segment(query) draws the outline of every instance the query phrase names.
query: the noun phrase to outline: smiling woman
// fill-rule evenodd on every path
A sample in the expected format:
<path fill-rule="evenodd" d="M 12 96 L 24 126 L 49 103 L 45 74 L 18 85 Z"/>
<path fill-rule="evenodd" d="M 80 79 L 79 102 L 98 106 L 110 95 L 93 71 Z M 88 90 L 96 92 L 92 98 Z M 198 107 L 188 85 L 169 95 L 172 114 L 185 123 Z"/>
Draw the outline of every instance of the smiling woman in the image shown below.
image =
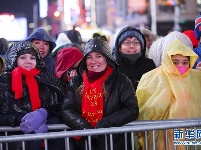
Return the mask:
<path fill-rule="evenodd" d="M 36 66 L 36 57 L 31 54 L 24 54 L 20 56 L 17 58 L 17 65 L 22 67 L 24 69 L 28 70 L 28 71 L 32 69 Z"/>
<path fill-rule="evenodd" d="M 108 43 L 104 39 L 100 37 L 95 38 L 90 40 L 86 43 L 84 51 L 84 56 L 81 61 L 77 68 L 78 75 L 72 78 L 72 83 L 65 97 L 64 102 L 62 105 L 62 116 L 63 122 L 74 130 L 79 130 L 97 128 L 105 128 L 121 126 L 125 124 L 135 120 L 138 115 L 138 105 L 132 85 L 129 79 L 123 74 L 118 71 L 118 65 L 111 55 L 109 49 Z M 92 149 L 99 150 L 105 150 L 105 136 L 100 136 L 96 137 L 92 137 Z M 124 150 L 125 140 L 124 136 L 118 134 L 113 136 L 114 149 L 119 149 Z M 86 138 L 84 137 L 78 140 L 71 139 L 73 149 L 78 150 L 84 150 L 83 146 Z M 131 143 L 127 142 L 128 149 L 131 149 Z M 131 135 L 126 138 L 130 139 Z M 109 143 L 111 141 L 106 141 Z"/>

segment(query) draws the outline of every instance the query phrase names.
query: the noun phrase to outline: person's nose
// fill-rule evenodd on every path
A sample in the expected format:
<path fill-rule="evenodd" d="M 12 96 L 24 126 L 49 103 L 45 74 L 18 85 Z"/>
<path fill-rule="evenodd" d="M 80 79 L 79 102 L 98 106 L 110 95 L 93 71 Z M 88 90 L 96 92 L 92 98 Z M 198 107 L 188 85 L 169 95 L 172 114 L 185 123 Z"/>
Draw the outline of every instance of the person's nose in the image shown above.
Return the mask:
<path fill-rule="evenodd" d="M 94 58 L 93 57 L 91 62 L 94 63 L 96 62 L 96 59 Z"/>
<path fill-rule="evenodd" d="M 134 47 L 135 46 L 134 42 L 131 42 L 130 45 L 130 47 Z"/>
<path fill-rule="evenodd" d="M 44 44 L 42 43 L 40 43 L 39 46 L 39 48 L 44 48 Z"/>
<path fill-rule="evenodd" d="M 26 63 L 30 63 L 31 61 L 30 57 L 29 59 L 28 57 L 26 60 Z"/>

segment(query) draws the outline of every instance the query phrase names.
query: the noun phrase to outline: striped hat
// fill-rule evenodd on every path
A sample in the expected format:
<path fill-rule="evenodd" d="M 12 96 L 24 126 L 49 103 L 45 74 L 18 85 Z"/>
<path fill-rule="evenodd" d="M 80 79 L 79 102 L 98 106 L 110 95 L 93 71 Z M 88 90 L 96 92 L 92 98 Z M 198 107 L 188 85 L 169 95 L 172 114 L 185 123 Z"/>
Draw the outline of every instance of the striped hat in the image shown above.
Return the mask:
<path fill-rule="evenodd" d="M 194 32 L 197 39 L 200 40 L 201 32 L 201 11 L 200 14 L 195 20 L 195 27 Z"/>

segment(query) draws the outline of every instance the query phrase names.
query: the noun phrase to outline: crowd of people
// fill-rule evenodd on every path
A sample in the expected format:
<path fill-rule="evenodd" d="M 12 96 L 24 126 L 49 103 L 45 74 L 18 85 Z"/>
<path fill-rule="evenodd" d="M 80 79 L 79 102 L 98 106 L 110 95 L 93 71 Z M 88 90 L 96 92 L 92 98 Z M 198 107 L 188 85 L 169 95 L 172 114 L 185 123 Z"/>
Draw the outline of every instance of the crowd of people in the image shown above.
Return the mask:
<path fill-rule="evenodd" d="M 201 118 L 201 103 L 199 102 L 201 85 L 201 24 L 200 15 L 195 20 L 195 29 L 181 32 L 177 31 L 173 31 L 162 37 L 155 35 L 149 28 L 145 27 L 134 28 L 129 26 L 121 29 L 117 35 L 112 49 L 106 36 L 99 33 L 95 33 L 92 38 L 88 40 L 83 48 L 81 34 L 74 29 L 67 31 L 59 32 L 55 42 L 44 28 L 39 28 L 29 35 L 25 41 L 14 42 L 11 46 L 8 46 L 8 42 L 5 38 L 0 38 L 0 126 L 20 127 L 21 132 L 15 134 L 27 134 L 48 133 L 48 124 L 64 124 L 68 126 L 73 130 L 81 130 L 116 127 L 119 127 L 135 120 L 157 120 L 170 119 Z M 105 141 L 105 136 L 92 136 L 92 149 L 99 150 L 105 150 L 105 142 L 110 143 L 110 140 Z M 86 137 L 74 137 L 70 139 L 70 148 L 73 150 L 84 150 Z M 65 143 L 64 139 L 52 139 L 48 144 L 49 150 L 65 150 Z M 115 150 L 123 150 L 125 145 L 125 138 L 123 134 L 114 134 L 113 141 Z M 44 147 L 43 140 L 25 142 L 26 149 L 31 150 L 40 150 Z M 165 134 L 159 130 L 156 134 L 156 148 L 160 150 L 164 149 Z M 144 134 L 137 134 L 138 146 L 136 149 L 145 149 Z M 22 145 L 18 142 L 9 144 L 9 150 L 21 149 Z M 173 148 L 172 130 L 169 130 L 169 147 Z M 128 133 L 127 138 L 127 148 L 131 150 L 131 143 L 129 143 L 131 137 Z M 150 136 L 148 138 L 148 146 L 152 147 L 152 140 Z M 183 150 L 185 146 L 178 147 Z"/>

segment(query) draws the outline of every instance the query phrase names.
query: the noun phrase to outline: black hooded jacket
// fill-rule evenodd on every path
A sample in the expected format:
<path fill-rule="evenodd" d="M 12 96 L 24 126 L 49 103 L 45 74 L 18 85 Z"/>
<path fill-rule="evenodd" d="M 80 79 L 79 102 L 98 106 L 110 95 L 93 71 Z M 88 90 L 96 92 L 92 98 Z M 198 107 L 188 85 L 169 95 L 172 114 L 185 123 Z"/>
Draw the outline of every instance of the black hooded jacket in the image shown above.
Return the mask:
<path fill-rule="evenodd" d="M 91 129 L 92 127 L 88 121 L 82 116 L 82 89 L 83 85 L 82 72 L 86 70 L 86 62 L 87 54 L 93 51 L 97 52 L 105 56 L 107 61 L 109 65 L 113 67 L 113 73 L 108 77 L 104 83 L 104 88 L 106 92 L 106 96 L 104 98 L 103 116 L 101 120 L 97 124 L 95 128 L 101 128 L 118 127 L 137 119 L 139 111 L 138 105 L 134 90 L 130 81 L 126 76 L 118 71 L 118 65 L 112 57 L 109 52 L 109 48 L 106 43 L 98 39 L 92 39 L 86 44 L 84 52 L 84 57 L 80 63 L 78 67 L 78 71 L 79 75 L 74 77 L 73 76 L 71 88 L 68 91 L 65 99 L 64 100 L 64 104 L 62 104 L 62 114 L 63 122 L 70 127 L 75 130 Z M 114 149 L 119 149 L 124 150 L 124 135 L 114 135 L 113 138 L 114 145 Z M 101 135 L 97 140 L 97 146 L 95 146 L 95 150 L 105 150 L 104 144 L 104 140 Z"/>
<path fill-rule="evenodd" d="M 115 46 L 112 53 L 113 56 L 116 60 L 120 66 L 119 68 L 121 72 L 125 74 L 131 81 L 135 90 L 137 89 L 138 82 L 141 78 L 143 74 L 157 67 L 155 65 L 153 61 L 154 60 L 145 57 L 146 45 L 146 41 L 142 33 L 138 30 L 131 27 L 124 27 L 119 33 L 116 38 L 115 45 Z M 122 40 L 120 39 L 125 39 L 130 36 L 134 36 L 135 37 L 140 41 L 141 45 L 141 53 L 142 53 L 141 57 L 138 58 L 134 64 L 132 64 L 126 59 L 121 56 L 119 51 Z M 134 34 L 130 34 L 131 32 L 136 33 Z M 124 37 L 121 36 L 123 35 Z"/>
<path fill-rule="evenodd" d="M 22 77 L 23 83 L 23 95 L 20 99 L 15 99 L 14 93 L 11 88 L 12 86 L 11 82 L 12 80 L 12 74 L 11 76 L 12 70 L 14 70 L 17 66 L 17 65 L 16 61 L 19 56 L 23 54 L 30 53 L 30 50 L 35 53 L 36 59 L 36 68 L 40 70 L 41 71 L 35 78 L 37 82 L 39 90 L 39 95 L 41 102 L 41 107 L 45 108 L 48 112 L 48 117 L 55 115 L 58 116 L 59 114 L 60 105 L 63 95 L 63 94 L 60 81 L 54 76 L 51 73 L 47 72 L 43 61 L 36 47 L 34 46 L 29 42 L 18 42 L 11 45 L 6 54 L 6 66 L 5 71 L 3 75 L 6 79 L 6 83 L 4 84 L 0 84 L 0 125 L 3 126 L 19 126 L 21 122 L 22 117 L 28 113 L 32 111 L 31 104 L 28 87 L 25 83 L 24 77 L 23 79 Z"/>

